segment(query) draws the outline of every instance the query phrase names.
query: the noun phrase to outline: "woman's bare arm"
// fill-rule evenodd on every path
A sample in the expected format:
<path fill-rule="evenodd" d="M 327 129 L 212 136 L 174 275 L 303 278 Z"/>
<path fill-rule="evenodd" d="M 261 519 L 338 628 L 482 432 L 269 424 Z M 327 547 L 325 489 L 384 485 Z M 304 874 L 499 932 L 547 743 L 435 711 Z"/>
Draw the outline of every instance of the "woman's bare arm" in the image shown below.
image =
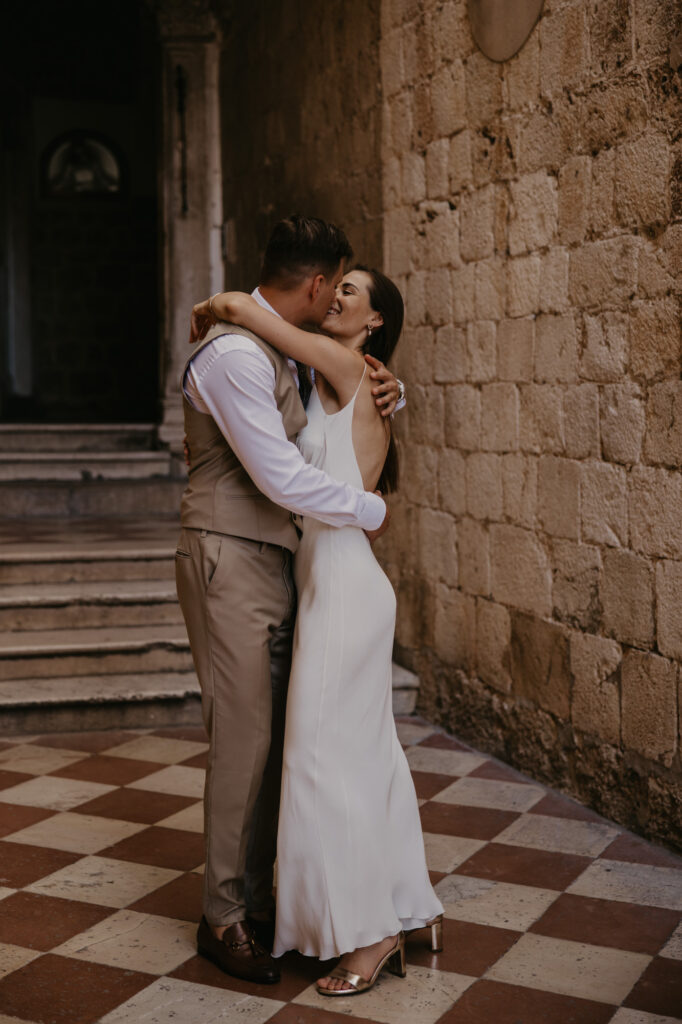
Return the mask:
<path fill-rule="evenodd" d="M 311 333 L 293 325 L 263 307 L 248 294 L 240 292 L 225 292 L 213 297 L 211 301 L 212 311 L 208 307 L 208 302 L 193 307 L 191 340 L 198 340 L 205 335 L 207 329 L 216 319 L 223 320 L 245 327 L 294 360 L 313 367 L 329 382 L 342 403 L 352 395 L 363 373 L 363 363 L 358 356 L 337 342 L 323 335 Z"/>

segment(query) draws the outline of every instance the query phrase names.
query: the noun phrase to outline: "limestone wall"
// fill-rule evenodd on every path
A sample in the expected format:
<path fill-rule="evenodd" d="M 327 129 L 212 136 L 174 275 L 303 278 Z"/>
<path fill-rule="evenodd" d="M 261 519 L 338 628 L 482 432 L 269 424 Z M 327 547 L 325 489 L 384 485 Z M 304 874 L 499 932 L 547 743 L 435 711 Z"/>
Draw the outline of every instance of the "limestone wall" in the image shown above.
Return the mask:
<path fill-rule="evenodd" d="M 383 0 L 382 9 L 384 265 L 405 291 L 409 324 L 396 362 L 409 387 L 409 412 L 398 419 L 405 485 L 393 505 L 393 528 L 381 551 L 399 593 L 398 653 L 422 678 L 421 706 L 425 713 L 534 774 L 566 788 L 618 820 L 677 842 L 682 839 L 679 663 L 682 656 L 682 389 L 680 377 L 680 277 L 682 265 L 682 166 L 680 78 L 668 65 L 669 46 L 682 25 L 676 0 L 547 0 L 539 23 L 519 55 L 501 66 L 486 59 L 471 41 L 464 0 Z"/>
<path fill-rule="evenodd" d="M 299 0 L 272 0 L 264 5 L 221 1 L 224 49 L 220 84 L 226 237 L 226 285 L 253 287 L 269 231 L 278 218 L 296 211 L 329 219 L 345 227 L 359 258 L 381 265 L 382 220 L 380 61 L 380 0 L 329 0 L 314 6 Z"/>

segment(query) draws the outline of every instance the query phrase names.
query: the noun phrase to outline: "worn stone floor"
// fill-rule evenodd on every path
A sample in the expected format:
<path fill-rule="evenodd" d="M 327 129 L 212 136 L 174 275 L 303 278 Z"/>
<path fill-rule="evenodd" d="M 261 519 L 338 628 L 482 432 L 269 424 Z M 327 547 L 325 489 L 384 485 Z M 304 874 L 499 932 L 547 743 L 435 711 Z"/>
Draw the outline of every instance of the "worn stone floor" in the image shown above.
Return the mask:
<path fill-rule="evenodd" d="M 203 851 L 201 798 L 206 744 L 201 728 L 67 734 L 0 739 L 0 1024 L 27 1021 L 43 1024 L 208 1024 L 238 1021 L 248 1024 L 336 1024 L 349 1018 L 359 1024 L 663 1024 L 682 1021 L 682 859 L 643 840 L 416 718 L 397 721 L 420 801 L 429 868 L 445 909 L 444 953 L 430 954 L 425 933 L 414 933 L 408 940 L 408 978 L 383 975 L 371 993 L 334 1003 L 316 994 L 313 981 L 321 972 L 318 962 L 291 954 L 284 959 L 281 984 L 255 987 L 230 978 L 195 954 L 194 935 L 199 914 Z"/>

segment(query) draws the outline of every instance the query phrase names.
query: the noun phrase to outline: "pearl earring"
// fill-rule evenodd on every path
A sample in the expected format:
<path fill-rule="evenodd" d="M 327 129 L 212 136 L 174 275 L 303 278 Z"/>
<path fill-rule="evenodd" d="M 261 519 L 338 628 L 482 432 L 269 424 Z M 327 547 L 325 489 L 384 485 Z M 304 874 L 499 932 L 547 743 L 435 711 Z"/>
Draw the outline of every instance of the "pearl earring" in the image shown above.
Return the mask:
<path fill-rule="evenodd" d="M 368 335 L 371 336 L 372 332 L 373 329 L 371 324 L 370 323 L 367 327 Z"/>

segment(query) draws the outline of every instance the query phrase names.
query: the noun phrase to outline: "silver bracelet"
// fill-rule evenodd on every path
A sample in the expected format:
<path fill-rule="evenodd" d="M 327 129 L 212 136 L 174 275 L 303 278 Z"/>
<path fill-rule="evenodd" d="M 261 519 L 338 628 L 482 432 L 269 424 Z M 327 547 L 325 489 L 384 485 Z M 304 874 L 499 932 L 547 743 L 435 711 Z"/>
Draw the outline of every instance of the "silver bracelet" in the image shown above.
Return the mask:
<path fill-rule="evenodd" d="M 212 317 L 217 321 L 217 317 L 213 309 L 212 304 L 213 300 L 221 293 L 216 293 L 210 297 L 208 301 L 209 311 Z"/>

